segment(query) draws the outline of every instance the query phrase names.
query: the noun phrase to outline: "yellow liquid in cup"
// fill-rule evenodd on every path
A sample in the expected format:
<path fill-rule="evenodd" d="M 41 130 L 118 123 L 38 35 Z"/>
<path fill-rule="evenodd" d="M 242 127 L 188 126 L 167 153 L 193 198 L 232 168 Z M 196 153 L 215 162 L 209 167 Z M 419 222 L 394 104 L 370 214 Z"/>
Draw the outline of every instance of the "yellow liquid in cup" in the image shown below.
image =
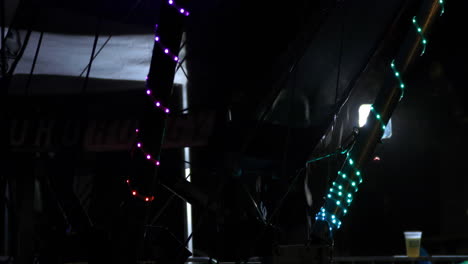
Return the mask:
<path fill-rule="evenodd" d="M 407 238 L 405 239 L 406 243 L 406 247 L 407 255 L 409 257 L 419 257 L 420 255 L 420 238 Z"/>

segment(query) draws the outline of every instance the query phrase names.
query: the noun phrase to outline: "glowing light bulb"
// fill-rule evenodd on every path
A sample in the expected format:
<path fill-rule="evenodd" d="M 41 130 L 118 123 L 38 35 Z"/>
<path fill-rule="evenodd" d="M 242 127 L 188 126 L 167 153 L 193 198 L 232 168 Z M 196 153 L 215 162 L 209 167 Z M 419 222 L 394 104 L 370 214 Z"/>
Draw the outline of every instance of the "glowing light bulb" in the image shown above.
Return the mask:
<path fill-rule="evenodd" d="M 343 188 L 342 185 L 339 185 L 338 188 L 339 189 L 341 190 Z"/>
<path fill-rule="evenodd" d="M 166 47 L 166 49 L 164 49 L 164 53 L 167 54 L 169 53 L 169 51 Z"/>
<path fill-rule="evenodd" d="M 347 177 L 345 173 L 344 175 L 343 173 L 342 178 L 346 179 Z"/>
<path fill-rule="evenodd" d="M 352 186 L 356 186 L 356 182 L 353 181 L 351 184 Z"/>
<path fill-rule="evenodd" d="M 349 161 L 350 166 L 351 165 L 355 164 L 354 163 L 354 162 L 351 158 Z"/>
<path fill-rule="evenodd" d="M 166 113 L 169 113 L 170 111 L 167 107 L 165 110 Z"/>
<path fill-rule="evenodd" d="M 342 203 L 340 201 L 336 201 L 336 204 L 339 205 Z"/>
<path fill-rule="evenodd" d="M 146 197 L 145 200 L 147 202 L 150 200 L 149 197 Z"/>
<path fill-rule="evenodd" d="M 146 90 L 146 94 L 149 95 L 151 94 L 151 90 L 147 89 L 149 90 Z"/>
<path fill-rule="evenodd" d="M 137 192 L 136 191 L 132 191 L 132 195 L 135 196 L 137 195 Z"/>
<path fill-rule="evenodd" d="M 139 129 L 138 128 L 134 130 L 136 131 L 134 132 L 139 133 Z"/>
<path fill-rule="evenodd" d="M 341 196 L 342 196 L 342 192 L 338 192 L 338 195 Z"/>
<path fill-rule="evenodd" d="M 138 149 L 139 147 L 140 149 L 142 145 L 139 141 L 137 144 Z"/>
<path fill-rule="evenodd" d="M 160 161 L 156 161 L 155 164 L 156 166 L 160 166 Z"/>
<path fill-rule="evenodd" d="M 160 107 L 161 105 L 162 104 L 158 101 L 155 103 L 156 107 Z"/>
<path fill-rule="evenodd" d="M 180 10 L 180 13 L 184 13 L 185 11 L 182 7 Z"/>
<path fill-rule="evenodd" d="M 130 183 L 130 180 L 127 179 L 126 182 L 127 184 Z"/>
<path fill-rule="evenodd" d="M 151 159 L 151 155 L 147 154 L 146 157 L 147 160 L 150 160 Z"/>
<path fill-rule="evenodd" d="M 156 42 L 159 42 L 160 39 L 159 36 L 156 36 L 155 39 Z"/>
<path fill-rule="evenodd" d="M 361 175 L 361 172 L 360 171 L 356 171 L 356 175 L 359 176 Z"/>
<path fill-rule="evenodd" d="M 330 198 L 332 197 L 331 194 L 328 194 L 327 197 Z"/>

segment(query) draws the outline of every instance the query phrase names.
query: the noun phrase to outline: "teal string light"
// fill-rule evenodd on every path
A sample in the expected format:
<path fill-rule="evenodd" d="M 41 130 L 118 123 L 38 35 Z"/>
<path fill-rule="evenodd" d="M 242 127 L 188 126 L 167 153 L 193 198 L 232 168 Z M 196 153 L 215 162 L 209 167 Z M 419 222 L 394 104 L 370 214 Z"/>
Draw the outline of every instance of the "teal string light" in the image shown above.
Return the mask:
<path fill-rule="evenodd" d="M 325 204 L 317 214 L 315 219 L 327 222 L 329 226 L 330 232 L 334 229 L 339 229 L 341 225 L 340 217 L 342 217 L 348 213 L 348 209 L 354 199 L 355 195 L 354 194 L 358 192 L 358 185 L 363 182 L 361 171 L 356 166 L 359 162 L 356 163 L 351 157 L 352 156 L 349 150 L 348 151 L 342 152 L 342 154 L 346 153 L 347 159 L 342 170 L 338 171 L 338 176 L 332 184 L 334 186 L 329 190 Z M 403 81 L 402 77 L 395 64 L 395 60 L 392 60 L 391 64 L 391 68 L 395 77 L 397 78 L 401 92 L 399 101 L 403 98 L 406 86 Z M 412 22 L 421 38 L 422 51 L 420 55 L 424 55 L 428 42 L 423 33 L 423 29 L 418 24 L 416 16 L 414 16 Z M 373 106 L 371 106 L 371 111 L 379 122 L 382 130 L 386 130 L 386 125 L 381 114 L 377 112 Z M 438 0 L 441 9 L 440 13 L 441 17 L 445 11 L 445 0 Z M 328 157 L 335 154 L 329 154 L 329 155 L 306 162 L 308 163 Z M 328 212 L 334 212 L 332 214 Z"/>
<path fill-rule="evenodd" d="M 444 14 L 445 10 L 445 4 L 444 0 L 439 0 L 439 5 L 440 3 L 441 9 L 440 16 L 442 16 Z"/>
<path fill-rule="evenodd" d="M 341 226 L 341 222 L 339 219 L 340 216 L 344 216 L 348 211 L 348 208 L 352 203 L 354 197 L 354 193 L 358 193 L 358 186 L 362 181 L 361 171 L 356 167 L 355 168 L 356 162 L 351 157 L 350 152 L 347 152 L 347 156 L 346 165 L 350 165 L 351 171 L 348 171 L 348 175 L 340 170 L 337 172 L 338 176 L 336 180 L 332 184 L 332 188 L 330 188 L 328 194 L 326 195 L 327 199 L 326 205 L 329 207 L 333 206 L 333 212 L 338 213 L 333 215 L 326 213 L 326 209 L 322 207 L 320 212 L 316 216 L 316 220 L 326 221 L 332 229 L 337 229 Z M 338 226 L 338 220 L 340 224 Z"/>
<path fill-rule="evenodd" d="M 316 158 L 309 160 L 306 162 L 306 166 L 310 163 L 311 163 L 324 159 L 331 157 L 338 154 L 344 154 L 350 151 L 349 150 L 349 149 L 342 150 L 340 149 L 332 153 Z"/>
<path fill-rule="evenodd" d="M 404 91 L 406 87 L 401 77 L 401 75 L 399 71 L 397 69 L 394 61 L 393 59 L 391 63 L 391 67 L 393 71 L 393 72 L 399 83 L 399 86 L 401 91 L 400 102 L 404 95 Z"/>
<path fill-rule="evenodd" d="M 413 24 L 415 27 L 418 34 L 420 35 L 421 39 L 421 43 L 423 48 L 421 53 L 420 56 L 424 55 L 426 48 L 427 44 L 427 40 L 424 35 L 422 31 L 424 30 L 419 26 L 419 25 L 416 19 L 416 16 L 414 16 L 412 20 Z"/>
<path fill-rule="evenodd" d="M 384 132 L 386 128 L 386 126 L 383 120 L 382 121 L 382 116 L 377 112 L 373 106 L 373 104 L 370 108 L 371 112 L 373 113 L 375 117 L 379 122 L 381 126 L 381 128 Z"/>

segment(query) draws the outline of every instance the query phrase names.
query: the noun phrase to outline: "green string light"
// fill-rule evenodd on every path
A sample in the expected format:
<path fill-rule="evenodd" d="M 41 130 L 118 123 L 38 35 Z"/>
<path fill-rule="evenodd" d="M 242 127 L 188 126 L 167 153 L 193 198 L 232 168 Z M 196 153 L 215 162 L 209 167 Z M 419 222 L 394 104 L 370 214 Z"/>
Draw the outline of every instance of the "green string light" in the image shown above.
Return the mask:
<path fill-rule="evenodd" d="M 307 165 L 307 164 L 311 163 L 324 159 L 331 157 L 338 154 L 344 154 L 350 151 L 349 150 L 349 149 L 342 150 L 340 149 L 332 153 L 316 158 L 309 160 L 306 162 L 306 167 Z"/>
<path fill-rule="evenodd" d="M 381 128 L 384 132 L 386 128 L 386 126 L 383 120 L 382 121 L 382 116 L 377 112 L 373 106 L 371 106 L 370 109 L 371 111 L 379 122 L 380 122 Z M 360 175 L 360 171 L 359 173 L 358 177 Z"/>
<path fill-rule="evenodd" d="M 440 16 L 442 16 L 444 14 L 445 10 L 445 4 L 444 0 L 439 0 L 439 5 L 440 3 L 441 9 Z"/>
<path fill-rule="evenodd" d="M 332 208 L 334 212 L 339 212 L 338 208 L 342 211 L 342 216 L 346 215 L 348 211 L 346 207 L 350 206 L 353 200 L 353 196 L 352 192 L 357 193 L 358 191 L 358 184 L 361 184 L 363 181 L 360 170 L 354 166 L 355 162 L 350 156 L 350 149 L 342 151 L 338 151 L 312 160 L 307 161 L 306 165 L 309 163 L 333 156 L 339 153 L 344 154 L 348 157 L 347 163 L 354 169 L 354 175 L 357 176 L 358 182 L 355 181 L 352 174 L 349 176 L 341 171 L 338 171 L 338 175 L 342 177 L 337 177 L 337 180 L 332 183 L 333 186 L 337 186 L 337 181 L 346 181 L 348 185 L 338 185 L 338 190 L 331 188 L 327 196 L 328 200 L 324 206 Z M 316 216 L 316 220 L 326 221 L 329 225 L 331 230 L 340 228 L 341 222 L 335 214 L 329 214 L 323 206 L 320 211 Z M 394 60 L 392 60 L 391 65 L 393 72 L 399 83 L 399 87 L 401 91 L 400 100 L 404 97 L 405 85 L 402 79 L 401 74 L 397 69 Z M 425 53 L 426 47 L 428 42 L 423 33 L 423 29 L 418 24 L 415 15 L 412 20 L 417 32 L 421 37 L 421 43 L 423 47 L 421 54 L 421 56 Z M 382 116 L 371 106 L 371 111 L 380 123 L 382 131 L 386 129 L 386 125 L 382 119 Z M 440 15 L 444 15 L 445 9 L 444 0 L 438 0 L 441 7 L 441 11 Z M 331 201 L 335 205 L 330 205 Z M 334 199 L 334 194 L 337 199 Z"/>
<path fill-rule="evenodd" d="M 391 67 L 393 71 L 396 78 L 398 79 L 399 85 L 401 91 L 400 102 L 402 98 L 403 98 L 404 94 L 405 85 L 401 77 L 401 75 L 397 69 L 396 68 L 395 62 L 396 61 L 392 60 L 391 65 Z M 372 111 L 372 106 L 371 109 Z"/>
<path fill-rule="evenodd" d="M 423 47 L 422 51 L 420 55 L 420 56 L 424 55 L 426 48 L 427 44 L 427 40 L 424 35 L 423 33 L 423 29 L 421 28 L 417 22 L 416 17 L 415 15 L 412 20 L 413 24 L 415 27 L 418 34 L 420 35 L 421 39 L 421 43 Z M 439 4 L 440 2 L 440 0 L 439 0 Z"/>

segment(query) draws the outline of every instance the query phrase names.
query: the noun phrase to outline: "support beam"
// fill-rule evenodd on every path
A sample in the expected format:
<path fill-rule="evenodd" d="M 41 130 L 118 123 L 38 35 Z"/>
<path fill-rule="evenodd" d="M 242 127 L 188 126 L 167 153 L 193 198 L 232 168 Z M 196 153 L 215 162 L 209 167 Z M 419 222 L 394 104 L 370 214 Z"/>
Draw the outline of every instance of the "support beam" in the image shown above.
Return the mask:
<path fill-rule="evenodd" d="M 443 14 L 444 10 L 444 0 L 425 0 L 420 8 L 418 13 L 412 18 L 412 26 L 409 30 L 404 40 L 396 57 L 388 62 L 388 68 L 384 83 L 379 92 L 371 109 L 371 113 L 368 118 L 367 123 L 360 131 L 352 150 L 348 152 L 347 157 L 332 186 L 328 192 L 325 203 L 316 216 L 316 222 L 313 229 L 313 235 L 330 244 L 333 239 L 333 233 L 340 228 L 342 219 L 347 214 L 348 209 L 352 202 L 365 175 L 362 175 L 361 170 L 370 159 L 378 143 L 384 132 L 386 125 L 399 102 L 403 97 L 406 87 L 404 82 L 405 74 L 413 62 L 421 55 L 423 55 L 428 41 L 425 37 L 436 18 Z"/>

